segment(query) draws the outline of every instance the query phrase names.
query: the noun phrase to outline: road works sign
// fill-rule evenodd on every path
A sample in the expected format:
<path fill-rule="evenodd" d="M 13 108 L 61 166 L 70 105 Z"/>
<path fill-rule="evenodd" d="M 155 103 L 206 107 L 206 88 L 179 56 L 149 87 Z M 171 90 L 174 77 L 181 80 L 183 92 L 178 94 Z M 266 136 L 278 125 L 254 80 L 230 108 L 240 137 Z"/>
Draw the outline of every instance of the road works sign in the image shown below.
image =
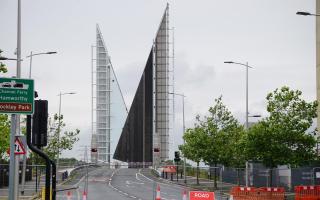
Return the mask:
<path fill-rule="evenodd" d="M 0 113 L 4 113 L 27 114 L 33 114 L 34 104 L 34 81 L 30 79 L 5 78 L 0 78 Z"/>
<path fill-rule="evenodd" d="M 214 192 L 210 192 L 198 191 L 190 191 L 189 194 L 190 200 L 214 200 Z"/>
<path fill-rule="evenodd" d="M 15 146 L 14 144 L 15 148 L 14 153 L 16 155 L 26 154 L 26 151 L 24 146 L 22 142 L 19 138 L 20 137 L 16 137 L 15 142 Z M 10 147 L 7 151 L 7 152 L 10 156 Z"/>

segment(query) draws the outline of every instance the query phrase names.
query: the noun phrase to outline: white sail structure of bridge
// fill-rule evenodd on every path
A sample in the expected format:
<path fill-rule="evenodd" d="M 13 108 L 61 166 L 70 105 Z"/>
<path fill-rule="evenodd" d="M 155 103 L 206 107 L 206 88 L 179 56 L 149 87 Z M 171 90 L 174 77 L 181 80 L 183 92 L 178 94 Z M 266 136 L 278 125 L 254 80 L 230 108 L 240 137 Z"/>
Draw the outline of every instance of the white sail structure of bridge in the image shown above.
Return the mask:
<path fill-rule="evenodd" d="M 91 162 L 112 163 L 113 152 L 114 152 L 120 136 L 128 112 L 124 100 L 116 75 L 101 32 L 98 24 L 96 27 L 96 45 L 92 47 L 92 110 L 91 114 L 92 122 L 92 130 L 91 149 L 97 150 L 97 152 L 91 152 Z"/>

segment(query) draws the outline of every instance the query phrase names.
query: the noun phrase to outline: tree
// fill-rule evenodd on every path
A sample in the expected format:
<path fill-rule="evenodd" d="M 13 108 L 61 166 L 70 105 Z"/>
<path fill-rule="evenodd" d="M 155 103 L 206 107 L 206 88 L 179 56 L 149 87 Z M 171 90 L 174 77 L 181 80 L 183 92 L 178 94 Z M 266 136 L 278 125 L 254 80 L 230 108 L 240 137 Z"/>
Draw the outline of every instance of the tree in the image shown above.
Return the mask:
<path fill-rule="evenodd" d="M 59 115 L 55 114 L 53 120 L 49 120 L 49 125 L 48 144 L 45 148 L 45 152 L 49 155 L 50 158 L 54 160 L 57 158 L 58 154 L 60 155 L 61 154 L 63 150 L 70 150 L 74 147 L 73 146 L 79 139 L 78 134 L 79 136 L 80 131 L 81 130 L 77 129 L 74 131 L 69 131 L 61 132 L 66 125 L 63 121 L 63 115 L 57 116 Z M 60 126 L 59 123 L 59 117 L 60 119 Z M 60 135 L 59 133 L 60 130 Z"/>
<path fill-rule="evenodd" d="M 199 184 L 199 164 L 203 157 L 205 149 L 206 151 L 206 146 L 208 138 L 207 135 L 202 127 L 196 124 L 194 128 L 187 129 L 187 130 L 184 134 L 183 139 L 185 140 L 185 144 L 179 146 L 179 149 L 185 157 L 197 163 L 197 184 Z"/>
<path fill-rule="evenodd" d="M 270 184 L 272 184 L 272 169 L 280 165 L 290 164 L 292 166 L 300 166 L 312 162 L 316 155 L 314 149 L 316 142 L 313 136 L 307 133 L 308 129 L 311 127 L 313 120 L 317 115 L 317 101 L 309 102 L 309 103 L 301 98 L 302 92 L 298 90 L 291 90 L 285 86 L 267 95 L 267 110 L 270 115 L 249 129 L 247 137 L 246 153 L 251 159 L 262 162 L 266 167 L 270 168 Z"/>
<path fill-rule="evenodd" d="M 10 134 L 10 122 L 8 118 L 8 115 L 4 114 L 0 114 L 0 159 L 2 159 L 6 154 L 7 149 L 9 148 Z M 7 72 L 7 69 L 5 64 L 0 61 L 0 72 L 5 73 Z M 1 58 L 1 53 L 3 52 L 0 48 L 0 56 Z"/>
<path fill-rule="evenodd" d="M 2 114 L 0 114 L 0 159 L 4 157 L 6 154 L 7 149 L 9 148 L 10 134 L 10 122 L 8 118 L 8 115 Z"/>
<path fill-rule="evenodd" d="M 222 103 L 222 96 L 218 97 L 220 98 L 215 99 L 215 105 L 209 108 L 209 114 L 201 124 L 207 135 L 208 139 L 205 153 L 203 156 L 203 161 L 211 166 L 214 166 L 214 187 L 217 188 L 217 164 L 223 164 L 227 166 L 233 166 L 238 167 L 241 162 L 245 162 L 240 155 L 241 154 L 236 155 L 234 154 L 238 151 L 234 151 L 234 148 L 240 138 L 243 131 L 243 127 L 239 123 L 233 116 L 226 106 Z"/>
<path fill-rule="evenodd" d="M 7 72 L 7 68 L 5 64 L 0 61 L 0 72 L 5 73 Z M 0 48 L 0 58 L 1 56 L 2 51 L 3 52 Z"/>

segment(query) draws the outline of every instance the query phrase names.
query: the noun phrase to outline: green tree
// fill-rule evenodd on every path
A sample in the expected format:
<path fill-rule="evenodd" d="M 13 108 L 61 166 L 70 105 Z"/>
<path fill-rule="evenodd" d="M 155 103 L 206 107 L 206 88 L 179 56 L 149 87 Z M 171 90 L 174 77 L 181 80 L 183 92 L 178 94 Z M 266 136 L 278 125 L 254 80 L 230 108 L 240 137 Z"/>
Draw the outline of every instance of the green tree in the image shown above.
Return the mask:
<path fill-rule="evenodd" d="M 49 119 L 49 127 L 48 140 L 48 144 L 44 149 L 44 151 L 48 154 L 50 158 L 54 160 L 57 159 L 58 153 L 59 155 L 61 154 L 63 150 L 70 150 L 74 147 L 73 146 L 79 139 L 78 134 L 79 136 L 80 131 L 81 130 L 77 129 L 73 131 L 66 131 L 62 132 L 61 130 L 63 130 L 66 126 L 66 125 L 63 121 L 63 115 L 58 116 L 56 113 L 53 118 L 54 119 Z M 60 120 L 59 122 L 59 118 L 60 116 Z M 59 131 L 60 129 L 60 133 L 59 135 Z"/>
<path fill-rule="evenodd" d="M 7 149 L 9 148 L 10 134 L 10 122 L 8 118 L 8 115 L 2 114 L 0 116 L 0 159 L 4 157 L 6 154 Z"/>
<path fill-rule="evenodd" d="M 197 163 L 197 184 L 199 184 L 199 164 L 202 160 L 204 153 L 206 150 L 206 146 L 208 138 L 207 135 L 202 127 L 196 124 L 194 128 L 187 129 L 187 130 L 184 134 L 183 139 L 185 140 L 185 144 L 179 146 L 179 149 L 186 158 L 191 160 Z"/>
<path fill-rule="evenodd" d="M 238 167 L 240 164 L 245 162 L 241 156 L 234 154 L 238 152 L 234 150 L 235 145 L 237 144 L 242 132 L 243 132 L 243 128 L 228 109 L 222 102 L 222 96 L 218 97 L 220 98 L 215 99 L 215 105 L 209 108 L 209 114 L 201 124 L 206 133 L 208 138 L 205 152 L 203 156 L 203 161 L 211 166 L 214 166 L 214 187 L 217 188 L 217 164 L 222 164 L 226 166 L 233 166 Z"/>
<path fill-rule="evenodd" d="M 0 72 L 5 73 L 7 72 L 7 68 L 5 64 L 0 61 Z M 2 51 L 3 52 L 0 48 L 0 58 L 1 56 Z"/>
<path fill-rule="evenodd" d="M 307 133 L 313 122 L 313 120 L 317 115 L 317 101 L 309 102 L 309 103 L 302 99 L 302 92 L 298 90 L 291 90 L 285 86 L 267 95 L 267 111 L 269 112 L 269 116 L 250 128 L 246 141 L 246 153 L 250 159 L 261 161 L 264 165 L 270 169 L 270 184 L 272 184 L 272 169 L 280 165 L 289 164 L 292 166 L 300 166 L 312 162 L 315 158 L 316 154 L 314 149 L 316 142 L 313 136 Z"/>
<path fill-rule="evenodd" d="M 4 114 L 0 114 L 0 159 L 2 159 L 6 154 L 7 149 L 9 148 L 10 134 L 10 120 L 8 119 L 8 115 Z M 7 72 L 7 68 L 5 64 L 0 61 L 0 72 L 5 73 Z M 1 53 L 3 52 L 0 48 L 0 56 L 1 58 Z"/>

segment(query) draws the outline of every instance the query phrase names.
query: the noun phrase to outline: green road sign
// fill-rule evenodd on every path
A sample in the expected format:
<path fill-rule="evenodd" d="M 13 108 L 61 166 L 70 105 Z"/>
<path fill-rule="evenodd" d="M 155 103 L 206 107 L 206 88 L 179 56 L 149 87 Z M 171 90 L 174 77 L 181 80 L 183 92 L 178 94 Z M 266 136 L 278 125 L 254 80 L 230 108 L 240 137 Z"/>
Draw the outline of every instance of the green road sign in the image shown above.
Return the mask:
<path fill-rule="evenodd" d="M 30 79 L 7 78 L 0 78 L 0 113 L 4 113 L 27 114 L 33 114 L 34 106 L 34 81 Z"/>

